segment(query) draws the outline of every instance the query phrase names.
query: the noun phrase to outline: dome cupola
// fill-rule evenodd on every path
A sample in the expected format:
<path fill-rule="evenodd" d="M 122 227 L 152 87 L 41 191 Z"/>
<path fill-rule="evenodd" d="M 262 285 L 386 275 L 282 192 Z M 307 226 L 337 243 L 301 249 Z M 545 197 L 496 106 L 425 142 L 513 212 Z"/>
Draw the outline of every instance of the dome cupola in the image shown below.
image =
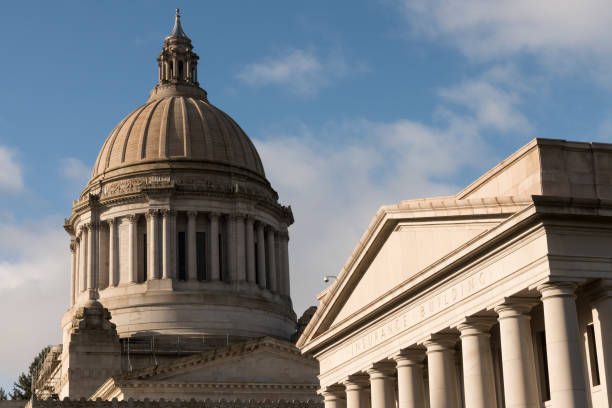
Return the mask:
<path fill-rule="evenodd" d="M 264 336 L 290 339 L 296 324 L 289 291 L 288 227 L 293 223 L 291 208 L 278 203 L 278 196 L 266 178 L 259 154 L 249 137 L 231 117 L 210 103 L 206 92 L 199 87 L 197 71 L 198 56 L 181 25 L 181 18 L 177 9 L 173 31 L 165 39 L 158 60 L 159 79 L 147 102 L 129 114 L 110 132 L 99 153 L 90 180 L 73 207 L 64 227 L 71 236 L 72 266 L 71 308 L 67 316 L 89 299 L 96 299 L 109 310 L 121 338 L 165 338 L 170 344 L 196 342 L 211 345 Z"/>

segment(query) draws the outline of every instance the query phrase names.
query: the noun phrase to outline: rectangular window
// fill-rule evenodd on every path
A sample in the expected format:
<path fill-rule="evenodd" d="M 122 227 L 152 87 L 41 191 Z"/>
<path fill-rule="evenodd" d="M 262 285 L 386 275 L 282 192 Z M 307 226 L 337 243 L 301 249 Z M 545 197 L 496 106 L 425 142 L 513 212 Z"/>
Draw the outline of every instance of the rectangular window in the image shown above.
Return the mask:
<path fill-rule="evenodd" d="M 549 371 L 547 357 L 547 352 L 545 331 L 540 331 L 536 333 L 536 339 L 539 352 L 538 354 L 539 358 L 540 372 L 542 377 L 540 380 L 542 387 L 542 397 L 543 401 L 549 401 L 551 398 L 550 394 Z"/>
<path fill-rule="evenodd" d="M 186 251 L 185 232 L 178 232 L 178 280 L 186 280 Z"/>
<path fill-rule="evenodd" d="M 143 235 L 143 281 L 147 281 L 147 262 L 148 258 L 147 243 L 147 235 L 145 232 Z"/>
<path fill-rule="evenodd" d="M 206 262 L 205 255 L 206 245 L 205 232 L 196 232 L 196 253 L 197 273 L 197 277 L 199 281 L 206 281 Z"/>
<path fill-rule="evenodd" d="M 600 385 L 600 376 L 598 364 L 597 348 L 596 346 L 594 325 L 592 323 L 587 325 L 587 336 L 589 351 L 589 358 L 590 362 L 591 374 L 592 385 L 596 386 Z"/>

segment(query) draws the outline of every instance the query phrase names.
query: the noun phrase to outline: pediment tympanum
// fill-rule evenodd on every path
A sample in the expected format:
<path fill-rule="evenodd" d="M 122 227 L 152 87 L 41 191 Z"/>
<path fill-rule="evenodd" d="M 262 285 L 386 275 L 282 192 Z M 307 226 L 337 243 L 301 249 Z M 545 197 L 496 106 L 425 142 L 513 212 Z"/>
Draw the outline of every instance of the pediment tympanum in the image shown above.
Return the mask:
<path fill-rule="evenodd" d="M 423 270 L 454 250 L 498 224 L 498 220 L 469 220 L 400 222 L 389 236 L 365 271 L 352 291 L 349 296 L 343 296 L 346 300 L 333 320 L 331 327 L 344 320 L 407 281 Z"/>

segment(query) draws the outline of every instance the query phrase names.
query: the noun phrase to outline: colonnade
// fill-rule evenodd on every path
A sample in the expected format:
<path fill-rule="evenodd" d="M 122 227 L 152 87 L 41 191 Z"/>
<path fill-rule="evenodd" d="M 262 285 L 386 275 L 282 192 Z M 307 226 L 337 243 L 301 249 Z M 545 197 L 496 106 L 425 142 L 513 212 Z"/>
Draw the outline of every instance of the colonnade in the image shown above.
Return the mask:
<path fill-rule="evenodd" d="M 493 306 L 496 316 L 491 313 L 464 318 L 461 322 L 438 333 L 433 333 L 417 343 L 411 344 L 380 361 L 371 362 L 370 366 L 348 376 L 337 383 L 321 388 L 326 408 L 426 408 L 456 408 L 464 406 L 468 408 L 498 408 L 498 393 L 503 393 L 506 407 L 543 407 L 533 343 L 530 312 L 536 304 L 542 303 L 544 318 L 550 398 L 554 408 L 588 407 L 587 384 L 583 359 L 584 343 L 579 328 L 575 297 L 576 284 L 569 282 L 549 282 L 538 287 L 540 298 L 506 298 L 504 302 Z M 499 323 L 503 389 L 497 389 L 502 383 L 496 383 L 490 337 L 491 328 Z M 609 322 L 612 317 L 612 291 L 598 291 L 605 294 L 592 303 L 593 313 L 599 315 L 599 321 Z M 612 367 L 599 365 L 607 382 L 612 382 Z M 455 350 L 461 348 L 461 370 L 456 369 Z M 603 355 L 612 350 L 603 343 Z M 607 335 L 602 332 L 601 336 L 606 342 Z"/>
<path fill-rule="evenodd" d="M 123 284 L 141 283 L 138 277 L 139 266 L 138 247 L 139 242 L 138 223 L 143 215 L 146 219 L 146 248 L 147 280 L 166 279 L 178 279 L 178 249 L 177 212 L 169 209 L 155 209 L 147 212 L 82 224 L 71 241 L 71 305 L 77 301 L 81 292 L 98 290 Z M 206 230 L 207 238 L 206 244 L 208 281 L 246 282 L 285 296 L 290 296 L 289 281 L 288 234 L 286 228 L 279 230 L 247 214 L 225 214 L 209 212 L 186 211 L 185 239 L 186 243 L 186 272 L 185 281 L 198 281 L 196 236 L 198 216 L 205 216 L 208 222 Z M 119 250 L 120 246 L 127 246 L 127 271 L 120 271 Z M 119 224 L 127 224 L 127 233 L 119 237 L 118 229 Z M 102 225 L 107 223 L 108 233 L 101 234 Z"/>

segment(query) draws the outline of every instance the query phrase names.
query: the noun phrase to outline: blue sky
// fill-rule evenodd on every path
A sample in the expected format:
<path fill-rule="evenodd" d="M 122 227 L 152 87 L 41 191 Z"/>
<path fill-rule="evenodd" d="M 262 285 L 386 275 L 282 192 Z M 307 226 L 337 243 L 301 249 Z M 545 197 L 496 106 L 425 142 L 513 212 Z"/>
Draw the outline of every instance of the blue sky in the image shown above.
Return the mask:
<path fill-rule="evenodd" d="M 199 80 L 212 102 L 232 116 L 257 144 L 268 176 L 284 203 L 292 204 L 296 221 L 290 232 L 293 300 L 298 314 L 315 301 L 316 293 L 323 288 L 322 275 L 337 274 L 380 205 L 421 197 L 452 194 L 536 136 L 585 141 L 612 141 L 612 4 L 603 0 L 524 1 L 446 0 L 381 0 L 377 1 L 241 1 L 207 2 L 192 1 L 68 2 L 27 1 L 4 3 L 0 16 L 2 97 L 0 101 L 0 307 L 6 336 L 0 336 L 0 385 L 7 389 L 43 345 L 60 343 L 60 320 L 68 301 L 69 252 L 67 235 L 62 230 L 63 218 L 69 216 L 71 203 L 87 181 L 91 167 L 106 136 L 123 117 L 145 101 L 157 78 L 156 57 L 172 25 L 175 6 L 183 10 L 183 26 L 200 57 Z"/>

